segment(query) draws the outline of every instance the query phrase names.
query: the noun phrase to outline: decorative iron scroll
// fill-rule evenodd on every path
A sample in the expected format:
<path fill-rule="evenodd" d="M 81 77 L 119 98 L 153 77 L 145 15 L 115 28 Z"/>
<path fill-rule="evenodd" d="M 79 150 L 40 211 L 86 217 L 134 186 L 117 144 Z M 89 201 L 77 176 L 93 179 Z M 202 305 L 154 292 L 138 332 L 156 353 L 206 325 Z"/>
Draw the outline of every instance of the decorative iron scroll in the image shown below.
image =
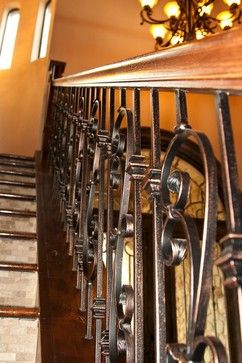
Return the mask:
<path fill-rule="evenodd" d="M 144 335 L 145 331 L 143 301 L 143 252 L 144 242 L 142 236 L 142 214 L 141 195 L 143 188 L 150 194 L 152 207 L 153 251 L 153 269 L 154 291 L 154 358 L 156 362 L 203 362 L 206 348 L 210 349 L 214 362 L 228 363 L 227 354 L 223 345 L 217 337 L 205 336 L 206 317 L 211 287 L 211 280 L 213 263 L 212 254 L 216 239 L 218 182 L 216 162 L 210 142 L 205 134 L 193 130 L 188 122 L 185 92 L 178 90 L 176 94 L 177 120 L 174 135 L 161 161 L 161 153 L 159 115 L 159 92 L 155 89 L 151 91 L 152 101 L 151 163 L 148 167 L 142 154 L 140 118 L 140 90 L 133 89 L 133 109 L 126 108 L 126 90 L 121 90 L 120 105 L 116 121 L 114 121 L 115 94 L 114 89 L 55 87 L 53 94 L 52 107 L 53 127 L 50 148 L 50 159 L 53 172 L 53 184 L 55 200 L 59 203 L 60 217 L 65 226 L 69 253 L 73 260 L 73 269 L 77 274 L 77 287 L 80 291 L 80 314 L 86 314 L 86 339 L 95 339 L 95 362 L 115 362 L 140 363 L 145 361 Z M 168 342 L 166 336 L 166 298 L 164 265 L 172 267 L 183 263 L 184 259 L 189 260 L 191 272 L 189 312 L 187 320 L 187 342 Z M 204 217 L 202 236 L 195 222 L 185 211 L 190 191 L 190 178 L 189 173 L 174 169 L 174 161 L 180 154 L 181 149 L 188 139 L 195 140 L 199 150 L 204 172 L 205 186 Z M 126 237 L 133 242 L 134 267 L 132 284 L 123 283 L 123 259 Z M 229 276 L 233 273 L 227 269 L 228 251 L 228 240 L 239 238 L 239 228 L 235 228 L 220 242 L 226 245 L 218 262 Z M 114 198 L 120 199 L 118 216 L 114 216 Z M 181 237 L 177 237 L 176 232 L 178 224 L 183 232 Z M 104 262 L 104 248 L 107 254 Z M 236 287 L 241 283 L 238 277 Z"/>

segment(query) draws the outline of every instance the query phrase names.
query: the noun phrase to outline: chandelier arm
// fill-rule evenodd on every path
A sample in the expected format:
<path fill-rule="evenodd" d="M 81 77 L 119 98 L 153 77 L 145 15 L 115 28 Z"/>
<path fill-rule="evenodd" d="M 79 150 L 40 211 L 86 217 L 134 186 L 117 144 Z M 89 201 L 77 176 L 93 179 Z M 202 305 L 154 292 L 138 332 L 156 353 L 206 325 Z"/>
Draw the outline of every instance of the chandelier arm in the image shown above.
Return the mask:
<path fill-rule="evenodd" d="M 145 24 L 143 23 L 154 24 L 164 24 L 170 22 L 170 18 L 167 18 L 163 20 L 156 19 L 152 17 L 152 11 L 150 7 L 146 6 L 141 10 L 140 15 L 142 22 L 141 20 L 141 25 Z"/>
<path fill-rule="evenodd" d="M 141 25 L 145 23 L 153 25 L 160 25 L 164 24 L 165 27 L 171 34 L 165 36 L 165 41 L 160 37 L 156 37 L 155 49 L 176 44 L 171 44 L 172 37 L 176 36 L 179 38 L 177 42 L 178 43 L 195 39 L 202 39 L 197 37 L 197 32 L 200 31 L 203 37 L 209 34 L 214 34 L 219 26 L 224 30 L 228 29 L 236 23 L 241 24 L 242 14 L 242 9 L 240 5 L 236 3 L 229 6 L 230 15 L 226 20 L 230 21 L 229 25 L 223 25 L 223 20 L 209 14 L 211 12 L 204 9 L 215 2 L 215 0 L 205 0 L 201 6 L 201 0 L 176 0 L 176 2 L 179 7 L 179 15 L 163 19 L 158 19 L 153 16 L 153 9 L 148 5 L 144 6 L 140 12 L 141 21 Z"/>

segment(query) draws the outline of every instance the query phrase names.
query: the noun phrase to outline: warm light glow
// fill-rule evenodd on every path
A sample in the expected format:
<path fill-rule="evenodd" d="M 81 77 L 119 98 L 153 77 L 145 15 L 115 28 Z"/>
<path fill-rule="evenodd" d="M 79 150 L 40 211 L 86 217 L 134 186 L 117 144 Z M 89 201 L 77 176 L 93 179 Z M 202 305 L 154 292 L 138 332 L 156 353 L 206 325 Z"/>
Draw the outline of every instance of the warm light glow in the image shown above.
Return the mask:
<path fill-rule="evenodd" d="M 167 30 L 164 25 L 160 24 L 157 24 L 150 26 L 150 32 L 154 39 L 158 38 L 162 38 L 162 40 L 165 36 L 167 32 Z"/>
<path fill-rule="evenodd" d="M 221 28 L 223 29 L 227 28 L 231 28 L 233 24 L 232 21 L 233 18 L 230 12 L 231 11 L 223 11 L 217 15 L 217 19 L 221 22 L 219 23 Z"/>
<path fill-rule="evenodd" d="M 20 18 L 20 14 L 19 10 L 12 10 L 14 11 L 10 11 L 7 17 L 5 28 L 2 41 L 0 52 L 0 69 L 7 69 L 11 68 L 12 61 L 15 44 L 17 33 L 18 26 Z"/>
<path fill-rule="evenodd" d="M 151 8 L 153 8 L 158 2 L 158 0 L 139 0 L 141 4 L 142 7 L 149 6 Z"/>
<path fill-rule="evenodd" d="M 196 29 L 195 36 L 196 34 L 196 39 L 199 40 L 204 38 L 207 34 L 204 30 L 200 29 Z"/>
<path fill-rule="evenodd" d="M 172 17 L 173 16 L 177 18 L 179 17 L 180 13 L 180 8 L 176 1 L 171 1 L 173 2 L 168 2 L 164 7 L 164 11 L 168 18 Z"/>
<path fill-rule="evenodd" d="M 48 45 L 48 41 L 50 28 L 51 22 L 51 6 L 49 2 L 49 5 L 46 7 L 44 15 L 43 26 L 42 34 L 40 43 L 39 58 L 43 58 L 46 57 Z"/>
<path fill-rule="evenodd" d="M 174 45 L 182 43 L 184 39 L 183 40 L 183 35 L 180 33 L 178 33 L 174 35 L 170 41 L 171 45 L 175 46 Z"/>
<path fill-rule="evenodd" d="M 200 16 L 203 16 L 205 14 L 210 15 L 213 9 L 213 5 L 214 7 L 213 3 L 210 4 L 206 6 L 202 4 L 205 4 L 207 1 L 206 0 L 198 4 L 201 7 Z"/>
<path fill-rule="evenodd" d="M 229 6 L 234 5 L 232 4 L 240 5 L 240 2 L 242 1 L 238 0 L 224 0 L 225 3 Z"/>

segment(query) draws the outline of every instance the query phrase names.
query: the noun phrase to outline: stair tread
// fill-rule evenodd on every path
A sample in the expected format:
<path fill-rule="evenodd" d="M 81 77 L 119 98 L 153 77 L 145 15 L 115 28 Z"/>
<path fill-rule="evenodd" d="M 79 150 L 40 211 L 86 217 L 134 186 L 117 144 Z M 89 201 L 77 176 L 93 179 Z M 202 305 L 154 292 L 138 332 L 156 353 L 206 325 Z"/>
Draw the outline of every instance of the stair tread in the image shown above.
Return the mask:
<path fill-rule="evenodd" d="M 0 305 L 0 317 L 6 317 L 25 318 L 33 319 L 35 318 L 39 318 L 40 314 L 40 309 L 37 307 L 28 307 Z"/>
<path fill-rule="evenodd" d="M 2 159 L 0 157 L 0 167 L 9 167 L 13 168 L 14 171 L 16 167 L 17 168 L 23 168 L 28 170 L 31 169 L 35 170 L 35 164 L 33 163 L 25 163 L 21 161 L 10 160 Z"/>
<path fill-rule="evenodd" d="M 12 216 L 29 217 L 36 217 L 36 213 L 35 211 L 31 211 L 12 209 L 4 209 L 0 208 L 0 215 Z"/>
<path fill-rule="evenodd" d="M 35 233 L 26 232 L 12 231 L 0 230 L 0 239 L 1 237 L 8 238 L 12 238 L 17 239 L 15 238 L 24 239 L 32 239 L 36 240 L 37 238 L 37 234 Z"/>
<path fill-rule="evenodd" d="M 27 171 L 12 170 L 5 168 L 6 169 L 0 168 L 0 174 L 11 175 L 21 176 L 30 177 L 35 177 L 35 173 Z"/>
<path fill-rule="evenodd" d="M 16 271 L 23 272 L 34 272 L 38 271 L 38 266 L 37 264 L 29 263 L 24 263 L 10 262 L 0 261 L 0 270 Z"/>
<path fill-rule="evenodd" d="M 27 182 L 16 181 L 10 180 L 6 180 L 0 179 L 0 186 L 2 185 L 18 187 L 29 188 L 35 188 L 36 186 L 36 184 L 35 183 Z"/>
<path fill-rule="evenodd" d="M 35 161 L 34 157 L 25 156 L 23 155 L 9 154 L 1 153 L 0 156 L 0 158 L 2 158 L 15 159 L 20 160 L 31 161 Z"/>
<path fill-rule="evenodd" d="M 34 195 L 24 194 L 12 193 L 0 192 L 0 198 L 9 198 L 25 200 L 29 200 L 34 201 L 36 200 L 36 196 Z"/>

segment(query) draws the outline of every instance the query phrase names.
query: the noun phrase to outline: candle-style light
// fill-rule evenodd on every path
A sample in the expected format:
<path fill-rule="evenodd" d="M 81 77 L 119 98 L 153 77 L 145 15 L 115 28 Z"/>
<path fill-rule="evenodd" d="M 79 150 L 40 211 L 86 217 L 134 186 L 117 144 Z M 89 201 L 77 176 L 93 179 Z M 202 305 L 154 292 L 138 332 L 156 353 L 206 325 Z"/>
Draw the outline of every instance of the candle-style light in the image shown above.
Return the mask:
<path fill-rule="evenodd" d="M 185 41 L 196 39 L 199 40 L 213 33 L 218 29 L 226 30 L 230 28 L 236 23 L 240 23 L 242 17 L 241 0 L 223 0 L 227 7 L 225 10 L 215 16 L 212 15 L 215 0 L 202 0 L 200 1 L 184 0 L 164 2 L 163 7 L 164 18 L 158 19 L 154 17 L 154 8 L 159 5 L 161 5 L 161 0 L 139 0 L 142 7 L 140 14 L 142 20 L 141 24 L 147 23 L 151 25 L 150 32 L 156 42 L 155 49 L 162 47 L 173 45 L 176 45 Z"/>

